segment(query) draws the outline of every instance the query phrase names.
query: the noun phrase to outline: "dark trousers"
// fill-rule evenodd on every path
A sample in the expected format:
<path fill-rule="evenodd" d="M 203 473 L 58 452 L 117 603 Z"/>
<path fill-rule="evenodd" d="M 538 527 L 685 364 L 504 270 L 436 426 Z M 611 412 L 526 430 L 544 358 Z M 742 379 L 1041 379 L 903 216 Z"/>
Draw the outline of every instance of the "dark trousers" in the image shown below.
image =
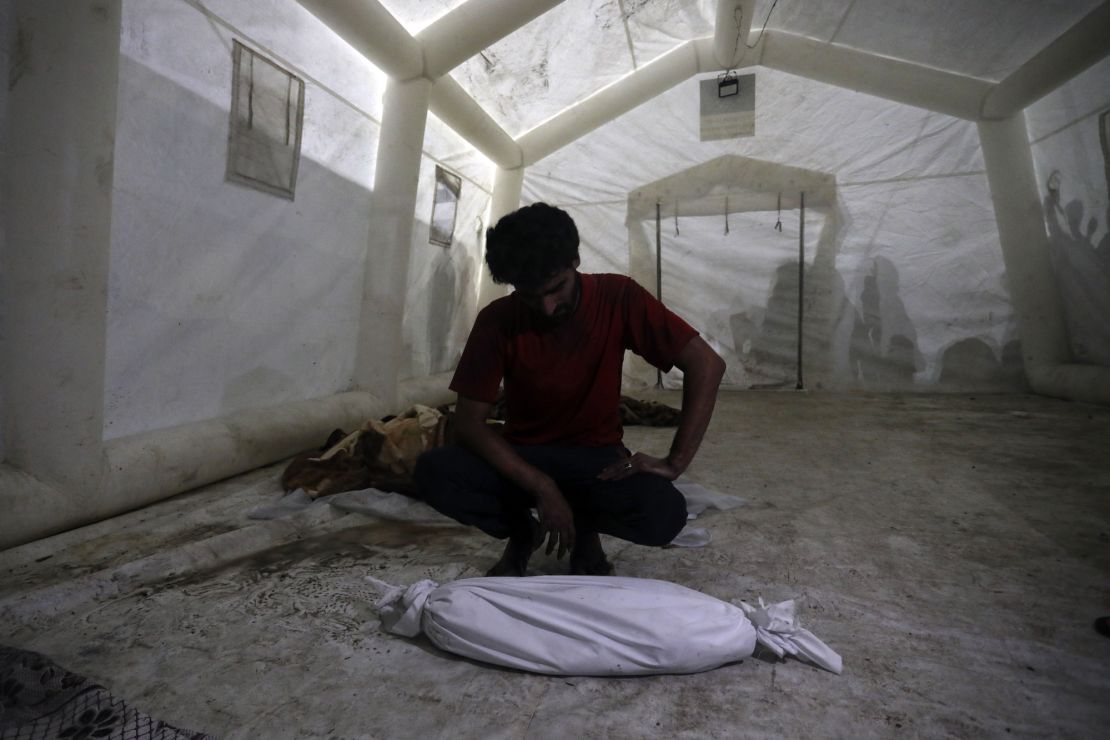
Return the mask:
<path fill-rule="evenodd" d="M 684 496 L 667 479 L 652 474 L 640 473 L 618 481 L 603 481 L 595 478 L 600 471 L 626 454 L 621 447 L 577 447 L 534 445 L 514 445 L 514 449 L 526 461 L 554 479 L 573 511 L 576 531 L 605 533 L 641 545 L 661 546 L 670 542 L 685 525 L 687 516 Z M 534 502 L 523 490 L 505 479 L 483 459 L 462 447 L 448 446 L 429 450 L 418 458 L 414 475 L 420 497 L 438 511 L 464 524 L 475 526 L 493 537 L 503 539 L 520 530 Z"/>

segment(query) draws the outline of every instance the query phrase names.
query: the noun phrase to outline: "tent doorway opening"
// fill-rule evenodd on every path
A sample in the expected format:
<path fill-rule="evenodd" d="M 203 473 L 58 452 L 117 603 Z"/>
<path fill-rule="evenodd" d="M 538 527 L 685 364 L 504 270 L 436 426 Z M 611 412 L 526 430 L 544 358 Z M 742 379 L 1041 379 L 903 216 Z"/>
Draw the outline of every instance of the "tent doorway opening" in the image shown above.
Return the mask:
<path fill-rule="evenodd" d="M 728 367 L 722 386 L 738 389 L 793 389 L 809 383 L 808 369 L 814 370 L 814 381 L 826 377 L 831 356 L 823 301 L 813 299 L 824 293 L 817 264 L 825 261 L 835 273 L 835 219 L 827 217 L 836 192 L 832 176 L 729 155 L 643 187 L 629 196 L 630 273 L 699 331 L 705 339 L 725 360 Z M 638 384 L 681 388 L 681 370 L 660 374 L 637 359 L 629 362 L 631 378 Z"/>
<path fill-rule="evenodd" d="M 728 214 L 728 234 L 724 234 L 724 215 L 715 218 L 703 216 L 679 220 L 677 235 L 672 224 L 661 228 L 662 297 L 672 309 L 701 331 L 704 338 L 725 360 L 729 368 L 723 383 L 732 388 L 794 388 L 805 379 L 805 278 L 814 261 L 813 244 L 805 246 L 805 235 L 819 232 L 825 217 L 811 211 L 804 216 L 801 207 L 786 211 Z M 675 368 L 663 377 L 663 387 L 681 387 L 681 372 Z"/>

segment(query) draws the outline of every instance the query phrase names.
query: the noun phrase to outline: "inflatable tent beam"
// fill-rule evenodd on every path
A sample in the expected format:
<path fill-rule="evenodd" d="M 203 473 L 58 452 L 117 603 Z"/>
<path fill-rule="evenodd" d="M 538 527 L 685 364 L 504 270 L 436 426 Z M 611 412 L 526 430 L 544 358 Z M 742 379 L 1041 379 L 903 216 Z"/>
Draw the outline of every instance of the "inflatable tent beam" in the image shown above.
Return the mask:
<path fill-rule="evenodd" d="M 562 2 L 564 0 L 469 0 L 453 9 L 413 37 L 387 9 L 375 0 L 297 0 L 300 4 L 329 27 L 354 48 L 393 79 L 403 81 L 423 77 L 433 82 L 466 60 Z"/>
<path fill-rule="evenodd" d="M 438 79 L 462 63 L 552 8 L 560 4 L 563 0 L 467 0 L 415 35 L 424 55 L 423 75 L 432 81 Z"/>
<path fill-rule="evenodd" d="M 422 77 L 406 81 L 389 81 L 384 97 L 384 108 L 370 209 L 372 227 L 368 234 L 354 376 L 355 386 L 360 389 L 381 388 L 387 402 L 393 404 L 399 362 L 403 345 L 402 324 L 411 244 L 431 83 Z"/>
<path fill-rule="evenodd" d="M 521 148 L 452 77 L 446 76 L 437 79 L 431 91 L 430 111 L 503 170 L 523 167 L 523 154 Z"/>
<path fill-rule="evenodd" d="M 988 92 L 983 101 L 980 119 L 1008 119 L 1099 61 L 1110 53 L 1110 2 L 1104 2 Z"/>
<path fill-rule="evenodd" d="M 375 0 L 298 0 L 301 5 L 314 15 L 361 54 L 393 79 L 404 80 L 422 76 L 425 68 L 422 47 L 394 17 L 391 13 Z"/>
<path fill-rule="evenodd" d="M 516 141 L 521 146 L 526 167 L 536 162 L 622 114 L 649 100 L 699 72 L 699 57 L 712 55 L 711 38 L 685 43 L 566 109 L 544 123 L 520 136 Z"/>
<path fill-rule="evenodd" d="M 767 30 L 757 48 L 745 61 L 750 63 L 887 99 L 969 120 L 976 120 L 979 116 L 981 104 L 993 84 L 986 81 L 820 41 L 787 32 Z"/>
<path fill-rule="evenodd" d="M 300 4 L 394 80 L 405 81 L 424 78 L 434 83 L 428 109 L 499 166 L 509 169 L 522 166 L 520 149 L 513 140 L 447 73 L 456 66 L 558 4 L 563 0 L 470 0 L 452 10 L 414 37 L 376 0 L 299 0 Z"/>

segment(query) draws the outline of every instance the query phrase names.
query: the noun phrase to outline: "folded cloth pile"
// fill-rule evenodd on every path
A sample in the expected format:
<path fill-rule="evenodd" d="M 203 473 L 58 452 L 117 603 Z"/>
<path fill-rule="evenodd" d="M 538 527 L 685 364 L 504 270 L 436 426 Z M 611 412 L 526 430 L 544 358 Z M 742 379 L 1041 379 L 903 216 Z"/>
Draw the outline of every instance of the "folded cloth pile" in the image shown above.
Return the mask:
<path fill-rule="evenodd" d="M 416 494 L 412 474 L 417 457 L 424 451 L 444 444 L 448 435 L 448 416 L 439 410 L 416 404 L 403 414 L 383 420 L 369 420 L 359 429 L 348 434 L 336 429 L 320 451 L 296 456 L 282 474 L 282 484 L 285 491 L 303 490 L 311 499 L 339 492 L 369 488 L 412 495 Z"/>

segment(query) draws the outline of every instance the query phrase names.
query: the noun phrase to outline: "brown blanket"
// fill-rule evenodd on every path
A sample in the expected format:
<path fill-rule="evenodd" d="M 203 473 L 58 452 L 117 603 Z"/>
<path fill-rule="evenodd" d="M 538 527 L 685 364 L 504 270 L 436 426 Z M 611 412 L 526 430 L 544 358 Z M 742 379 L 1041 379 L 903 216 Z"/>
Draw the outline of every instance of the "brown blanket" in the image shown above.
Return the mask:
<path fill-rule="evenodd" d="M 301 488 L 313 498 L 345 491 L 371 488 L 410 495 L 415 494 L 412 472 L 416 459 L 422 452 L 450 441 L 450 413 L 423 406 L 415 406 L 400 416 L 368 421 L 358 430 L 349 434 L 339 429 L 334 430 L 319 450 L 299 455 L 292 460 L 283 473 L 282 484 L 286 492 Z"/>

